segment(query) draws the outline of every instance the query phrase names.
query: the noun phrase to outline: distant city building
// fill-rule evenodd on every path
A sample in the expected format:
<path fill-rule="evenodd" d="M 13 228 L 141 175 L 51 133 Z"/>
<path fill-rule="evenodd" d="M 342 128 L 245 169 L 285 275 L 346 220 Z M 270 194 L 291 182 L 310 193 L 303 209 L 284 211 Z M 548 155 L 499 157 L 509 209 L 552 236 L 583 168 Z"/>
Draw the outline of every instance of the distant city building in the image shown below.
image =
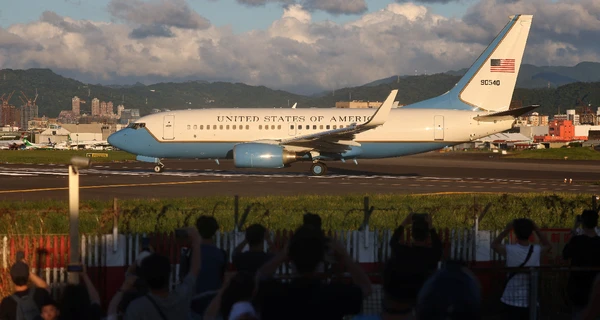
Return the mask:
<path fill-rule="evenodd" d="M 352 101 L 340 101 L 336 102 L 335 107 L 338 108 L 379 108 L 383 103 L 384 102 L 372 101 L 361 101 L 356 100 Z"/>
<path fill-rule="evenodd" d="M 121 118 L 122 113 L 123 109 L 124 111 L 125 109 L 124 105 L 120 104 L 122 105 L 118 105 L 117 108 L 117 114 L 118 118 Z"/>
<path fill-rule="evenodd" d="M 106 114 L 109 115 L 113 115 L 114 113 L 114 105 L 112 101 L 108 101 L 110 102 L 107 102 L 106 109 Z"/>
<path fill-rule="evenodd" d="M 59 115 L 57 119 L 57 122 L 62 124 L 66 124 L 77 123 L 78 119 L 79 119 L 79 115 L 75 115 L 72 111 L 68 110 L 62 110 Z"/>
<path fill-rule="evenodd" d="M 34 119 L 38 117 L 38 106 L 34 104 L 27 104 L 22 106 L 20 110 L 20 114 L 21 118 L 20 121 L 22 129 L 26 131 L 29 130 L 29 121 Z"/>
<path fill-rule="evenodd" d="M 543 115 L 539 115 L 539 113 L 535 112 L 528 117 L 528 124 L 534 126 L 544 126 L 548 125 L 549 120 L 549 116 Z"/>
<path fill-rule="evenodd" d="M 73 114 L 78 115 L 80 114 L 80 107 L 81 101 L 79 97 L 76 96 L 72 98 L 72 112 Z"/>
<path fill-rule="evenodd" d="M 101 101 L 100 104 L 100 115 L 103 116 L 107 114 L 107 103 L 105 101 Z"/>
<path fill-rule="evenodd" d="M 21 110 L 12 105 L 3 104 L 0 109 L 0 126 L 13 126 L 20 127 L 21 116 L 20 113 Z"/>
<path fill-rule="evenodd" d="M 140 118 L 140 114 L 139 109 L 122 109 L 119 123 L 122 124 L 128 124 Z"/>
<path fill-rule="evenodd" d="M 101 113 L 100 104 L 100 100 L 96 98 L 95 97 L 92 101 L 91 108 L 91 112 L 92 116 L 99 116 Z"/>

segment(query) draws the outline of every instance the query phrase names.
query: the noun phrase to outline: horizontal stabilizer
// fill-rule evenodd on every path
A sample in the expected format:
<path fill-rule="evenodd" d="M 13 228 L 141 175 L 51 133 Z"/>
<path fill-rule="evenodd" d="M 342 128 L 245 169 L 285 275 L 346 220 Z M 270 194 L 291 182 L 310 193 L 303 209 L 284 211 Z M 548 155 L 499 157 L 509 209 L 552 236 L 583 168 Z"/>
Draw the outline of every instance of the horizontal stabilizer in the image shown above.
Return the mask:
<path fill-rule="evenodd" d="M 526 107 L 518 108 L 486 115 L 474 117 L 474 120 L 484 122 L 502 121 L 507 120 L 513 120 L 517 117 L 527 113 L 539 107 L 539 105 L 532 105 Z"/>

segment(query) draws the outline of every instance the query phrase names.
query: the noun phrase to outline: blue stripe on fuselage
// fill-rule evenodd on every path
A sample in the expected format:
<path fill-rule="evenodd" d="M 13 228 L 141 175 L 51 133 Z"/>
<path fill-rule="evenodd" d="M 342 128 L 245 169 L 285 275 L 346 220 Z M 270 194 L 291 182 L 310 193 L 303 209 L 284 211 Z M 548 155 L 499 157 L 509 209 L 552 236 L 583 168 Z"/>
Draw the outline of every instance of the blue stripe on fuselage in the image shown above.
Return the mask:
<path fill-rule="evenodd" d="M 227 158 L 234 146 L 241 142 L 190 142 L 180 143 L 174 142 L 162 143 L 156 140 L 145 128 L 136 130 L 128 128 L 118 131 L 109 137 L 109 143 L 114 146 L 130 153 L 149 157 L 164 158 L 219 159 Z M 396 157 L 430 151 L 440 149 L 452 144 L 444 142 L 435 142 L 430 142 L 366 142 L 361 145 L 362 152 L 359 156 L 350 158 L 366 159 Z"/>

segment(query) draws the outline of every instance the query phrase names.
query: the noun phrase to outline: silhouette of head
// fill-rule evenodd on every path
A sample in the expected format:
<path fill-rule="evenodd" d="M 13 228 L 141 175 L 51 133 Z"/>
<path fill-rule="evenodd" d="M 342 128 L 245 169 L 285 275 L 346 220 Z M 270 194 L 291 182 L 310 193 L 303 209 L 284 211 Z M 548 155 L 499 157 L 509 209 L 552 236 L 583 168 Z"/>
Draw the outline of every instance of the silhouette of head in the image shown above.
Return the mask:
<path fill-rule="evenodd" d="M 290 240 L 289 247 L 289 257 L 296 267 L 298 273 L 301 274 L 311 273 L 315 271 L 320 262 L 323 260 L 326 249 L 325 239 L 321 230 L 309 225 L 304 225 L 297 229 Z"/>
<path fill-rule="evenodd" d="M 254 224 L 249 226 L 246 230 L 245 234 L 246 240 L 250 246 L 261 245 L 263 244 L 265 235 L 266 229 L 265 227 L 259 224 Z"/>
<path fill-rule="evenodd" d="M 598 223 L 598 214 L 596 211 L 592 210 L 584 210 L 581 215 L 582 226 L 585 228 L 590 229 L 597 227 Z"/>
<path fill-rule="evenodd" d="M 215 218 L 211 216 L 202 215 L 197 219 L 196 226 L 199 232 L 199 233 L 203 239 L 212 239 L 219 228 L 219 226 Z"/>
<path fill-rule="evenodd" d="M 170 271 L 171 271 L 171 267 L 169 259 L 166 257 L 155 253 L 149 256 L 142 261 L 142 276 L 146 284 L 150 290 L 158 290 L 168 288 Z"/>
<path fill-rule="evenodd" d="M 528 240 L 532 234 L 534 225 L 532 220 L 523 218 L 522 219 L 518 219 L 514 220 L 513 224 L 513 228 L 517 239 L 522 240 Z"/>
<path fill-rule="evenodd" d="M 310 213 L 305 213 L 303 216 L 303 224 L 306 225 L 310 225 L 318 229 L 322 229 L 322 220 L 320 216 L 316 214 Z"/>

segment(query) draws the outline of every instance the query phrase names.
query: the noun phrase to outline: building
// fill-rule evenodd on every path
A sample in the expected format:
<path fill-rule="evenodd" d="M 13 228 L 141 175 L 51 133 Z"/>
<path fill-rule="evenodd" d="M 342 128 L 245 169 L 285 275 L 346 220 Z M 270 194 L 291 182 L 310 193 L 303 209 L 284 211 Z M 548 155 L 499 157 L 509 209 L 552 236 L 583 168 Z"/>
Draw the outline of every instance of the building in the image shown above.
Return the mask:
<path fill-rule="evenodd" d="M 96 98 L 94 98 L 93 100 L 92 98 L 91 109 L 91 115 L 94 116 L 99 116 L 101 113 L 100 104 L 100 100 Z"/>
<path fill-rule="evenodd" d="M 114 116 L 114 105 L 112 101 L 108 101 L 106 105 L 106 115 L 112 116 L 113 114 Z"/>
<path fill-rule="evenodd" d="M 67 130 L 70 133 L 72 142 L 83 141 L 96 141 L 107 140 L 103 138 L 104 124 L 62 124 L 61 127 Z"/>
<path fill-rule="evenodd" d="M 0 126 L 12 126 L 21 127 L 21 112 L 20 108 L 16 108 L 14 105 L 3 104 L 0 108 Z"/>
<path fill-rule="evenodd" d="M 49 118 L 44 116 L 44 117 L 39 118 L 35 118 L 31 120 L 28 121 L 28 130 L 43 130 L 48 129 L 51 125 L 55 125 L 59 122 L 57 122 L 57 118 Z"/>
<path fill-rule="evenodd" d="M 121 111 L 120 120 L 119 124 L 128 124 L 140 118 L 140 114 L 139 109 L 124 109 Z"/>
<path fill-rule="evenodd" d="M 355 100 L 351 101 L 340 101 L 336 102 L 335 107 L 338 108 L 379 108 L 383 103 L 384 102 L 372 101 L 364 101 Z"/>
<path fill-rule="evenodd" d="M 118 118 L 121 118 L 122 113 L 123 109 L 124 111 L 125 109 L 124 105 L 120 104 L 122 105 L 118 105 L 117 108 L 117 114 Z"/>
<path fill-rule="evenodd" d="M 536 136 L 543 136 L 548 135 L 549 131 L 549 127 L 547 125 L 543 126 L 522 126 L 518 127 L 519 131 L 519 133 L 523 135 L 532 139 Z"/>
<path fill-rule="evenodd" d="M 100 115 L 103 116 L 107 114 L 107 103 L 105 101 L 101 101 L 100 104 Z"/>
<path fill-rule="evenodd" d="M 70 133 L 69 131 L 56 124 L 51 124 L 48 128 L 44 130 L 40 133 L 36 135 L 35 141 L 39 141 L 41 143 L 49 142 L 54 143 L 59 143 L 67 141 Z"/>
<path fill-rule="evenodd" d="M 79 116 L 74 114 L 73 111 L 66 110 L 62 110 L 59 115 L 57 119 L 57 122 L 63 124 L 77 123 Z"/>
<path fill-rule="evenodd" d="M 80 115 L 80 107 L 81 101 L 79 97 L 75 96 L 76 97 L 72 98 L 72 113 L 77 116 Z"/>
<path fill-rule="evenodd" d="M 569 142 L 575 140 L 587 140 L 588 136 L 577 136 L 575 133 L 575 127 L 571 120 L 553 120 L 549 123 L 548 130 L 548 134 L 546 135 L 534 136 L 534 141 L 539 142 Z"/>
<path fill-rule="evenodd" d="M 528 117 L 527 121 L 529 125 L 534 126 L 547 126 L 549 122 L 549 116 L 545 115 L 539 115 L 539 113 L 535 112 Z"/>
<path fill-rule="evenodd" d="M 35 104 L 26 104 L 21 107 L 20 114 L 21 118 L 20 121 L 22 129 L 26 131 L 29 130 L 29 121 L 34 120 L 32 119 L 38 118 L 38 106 Z"/>

